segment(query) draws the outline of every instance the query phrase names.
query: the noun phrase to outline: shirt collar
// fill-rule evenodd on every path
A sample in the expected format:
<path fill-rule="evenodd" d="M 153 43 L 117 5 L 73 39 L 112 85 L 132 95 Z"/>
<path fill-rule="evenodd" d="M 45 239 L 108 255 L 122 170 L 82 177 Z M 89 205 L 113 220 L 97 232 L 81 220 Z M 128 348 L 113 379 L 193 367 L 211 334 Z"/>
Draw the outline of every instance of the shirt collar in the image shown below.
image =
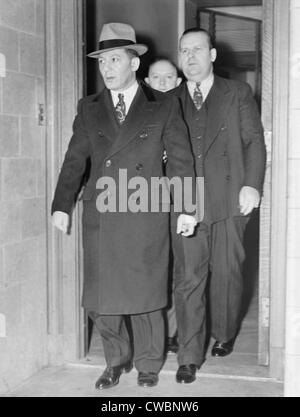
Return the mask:
<path fill-rule="evenodd" d="M 214 82 L 214 75 L 212 71 L 207 78 L 201 82 L 200 89 L 202 93 L 204 101 L 206 99 L 212 86 Z M 196 82 L 194 81 L 187 81 L 187 86 L 190 94 L 192 98 L 193 96 L 196 85 Z"/>
<path fill-rule="evenodd" d="M 126 113 L 128 113 L 129 108 L 138 89 L 139 85 L 137 81 L 135 81 L 134 84 L 125 90 L 121 91 L 110 90 L 111 92 L 113 103 L 115 107 L 116 105 L 119 100 L 118 94 L 120 94 L 120 93 L 124 95 L 124 99 L 126 106 Z"/>

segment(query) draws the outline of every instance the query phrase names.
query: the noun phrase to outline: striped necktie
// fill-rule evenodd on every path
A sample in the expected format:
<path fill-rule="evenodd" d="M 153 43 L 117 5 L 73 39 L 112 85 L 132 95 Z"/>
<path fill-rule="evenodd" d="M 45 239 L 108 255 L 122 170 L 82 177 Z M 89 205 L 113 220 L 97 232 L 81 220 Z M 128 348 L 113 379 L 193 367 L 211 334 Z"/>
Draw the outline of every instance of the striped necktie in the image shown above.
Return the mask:
<path fill-rule="evenodd" d="M 200 110 L 203 104 L 203 96 L 201 92 L 200 87 L 201 83 L 200 82 L 196 82 L 196 84 L 193 96 L 193 101 L 197 110 Z"/>

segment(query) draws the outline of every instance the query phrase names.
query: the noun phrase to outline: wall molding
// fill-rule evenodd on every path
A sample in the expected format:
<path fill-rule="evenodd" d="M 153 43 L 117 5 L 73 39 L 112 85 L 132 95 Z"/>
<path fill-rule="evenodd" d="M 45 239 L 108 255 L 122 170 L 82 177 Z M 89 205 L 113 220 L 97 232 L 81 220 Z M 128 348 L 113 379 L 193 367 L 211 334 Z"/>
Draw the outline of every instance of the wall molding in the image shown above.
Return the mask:
<path fill-rule="evenodd" d="M 271 228 L 270 251 L 270 275 L 271 279 L 270 294 L 270 376 L 282 380 L 284 373 L 285 326 L 286 269 L 287 237 L 287 217 L 288 151 L 289 107 L 289 77 L 290 65 L 289 60 L 290 38 L 290 0 L 273 0 L 274 8 L 273 41 L 273 80 L 272 101 L 273 105 L 272 120 L 272 128 L 273 132 L 272 139 L 271 204 Z"/>
<path fill-rule="evenodd" d="M 47 0 L 45 4 L 46 38 L 46 108 L 47 120 L 46 135 L 47 139 L 46 152 L 47 175 L 46 184 L 48 222 L 47 227 L 47 305 L 48 352 L 49 364 L 63 363 L 67 361 L 76 359 L 81 356 L 83 347 L 83 314 L 79 312 L 80 298 L 80 291 L 82 284 L 82 277 L 79 242 L 80 233 L 79 218 L 79 208 L 75 210 L 73 218 L 72 233 L 68 236 L 64 236 L 51 225 L 50 207 L 58 175 L 69 140 L 72 132 L 71 128 L 76 109 L 77 101 L 82 95 L 82 0 Z"/>
<path fill-rule="evenodd" d="M 261 104 L 262 120 L 264 128 L 265 141 L 267 150 L 267 162 L 263 195 L 260 210 L 260 227 L 259 250 L 259 334 L 258 351 L 259 365 L 269 365 L 270 355 L 269 356 L 270 344 L 270 281 L 271 277 L 270 270 L 270 251 L 271 229 L 271 173 L 273 122 L 272 124 L 273 102 L 272 88 L 273 84 L 273 30 L 274 6 L 273 1 L 265 0 L 263 3 L 262 45 L 262 100 Z"/>

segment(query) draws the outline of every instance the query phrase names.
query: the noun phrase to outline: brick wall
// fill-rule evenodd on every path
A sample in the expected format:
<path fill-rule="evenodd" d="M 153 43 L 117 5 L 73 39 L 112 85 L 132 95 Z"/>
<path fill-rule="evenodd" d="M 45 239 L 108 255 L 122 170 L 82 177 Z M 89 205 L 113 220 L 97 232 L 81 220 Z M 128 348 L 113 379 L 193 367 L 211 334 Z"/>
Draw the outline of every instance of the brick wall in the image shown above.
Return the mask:
<path fill-rule="evenodd" d="M 288 193 L 288 225 L 287 248 L 287 288 L 286 311 L 286 352 L 285 375 L 285 395 L 290 396 L 300 396 L 300 275 L 300 179 L 300 142 L 299 138 L 300 132 L 300 0 L 291 0 L 291 21 L 290 34 L 291 38 L 290 51 L 290 97 L 289 106 L 290 112 L 289 135 L 289 170 Z"/>
<path fill-rule="evenodd" d="M 0 53 L 6 57 L 6 77 L 0 77 L 0 172 L 1 176 L 0 189 L 0 359 L 0 392 L 5 391 L 44 366 L 46 362 L 46 247 L 45 138 L 45 127 L 38 124 L 38 105 L 45 102 L 44 57 L 45 53 L 44 24 L 44 0 L 0 0 Z"/>

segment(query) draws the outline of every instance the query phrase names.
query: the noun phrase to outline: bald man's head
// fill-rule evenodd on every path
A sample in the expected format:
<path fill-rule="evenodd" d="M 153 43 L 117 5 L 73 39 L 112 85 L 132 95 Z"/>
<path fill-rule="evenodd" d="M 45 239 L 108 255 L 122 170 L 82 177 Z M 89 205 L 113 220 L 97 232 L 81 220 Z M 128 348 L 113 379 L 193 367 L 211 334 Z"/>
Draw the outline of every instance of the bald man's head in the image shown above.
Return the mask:
<path fill-rule="evenodd" d="M 166 92 L 174 88 L 179 85 L 182 79 L 178 76 L 178 72 L 176 67 L 170 60 L 166 59 L 158 59 L 152 63 L 149 67 L 148 73 L 148 77 L 145 78 L 146 83 L 150 85 L 153 88 L 157 90 L 162 92 Z"/>

